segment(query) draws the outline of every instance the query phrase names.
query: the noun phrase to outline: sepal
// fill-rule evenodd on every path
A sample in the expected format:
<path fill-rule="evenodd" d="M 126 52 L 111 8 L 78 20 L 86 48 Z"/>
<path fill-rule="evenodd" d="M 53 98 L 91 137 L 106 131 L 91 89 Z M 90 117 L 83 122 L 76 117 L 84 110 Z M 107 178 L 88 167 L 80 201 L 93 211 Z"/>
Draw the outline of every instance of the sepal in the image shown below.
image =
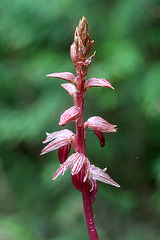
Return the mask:
<path fill-rule="evenodd" d="M 85 89 L 90 89 L 92 87 L 108 87 L 114 89 L 110 82 L 108 80 L 101 78 L 91 78 L 87 80 L 85 84 Z"/>
<path fill-rule="evenodd" d="M 68 81 L 72 83 L 75 83 L 76 82 L 76 78 L 75 75 L 69 72 L 60 72 L 58 73 L 52 73 L 45 76 L 49 77 L 53 77 L 62 79 Z"/>
<path fill-rule="evenodd" d="M 72 121 L 76 120 L 80 117 L 81 113 L 80 108 L 76 106 L 72 106 L 72 107 L 68 109 L 61 115 L 59 125 L 62 125 L 63 126 Z"/>
<path fill-rule="evenodd" d="M 106 173 L 105 172 L 107 168 L 103 169 L 101 169 L 93 165 L 91 165 L 90 168 L 89 178 L 92 182 L 93 186 L 94 189 L 94 181 L 92 180 L 97 180 L 105 183 L 116 187 L 119 188 L 120 186 L 119 184 L 114 181 L 114 180 L 110 178 L 110 176 Z"/>
<path fill-rule="evenodd" d="M 74 135 L 74 133 L 73 132 L 67 129 L 65 129 L 51 133 L 46 132 L 47 137 L 46 138 L 42 143 L 46 143 L 51 141 L 52 140 L 56 138 L 63 137 L 72 138 L 70 137 Z"/>
<path fill-rule="evenodd" d="M 45 147 L 43 149 L 40 155 L 42 155 L 55 150 L 66 145 L 70 144 L 71 142 L 71 140 L 67 138 L 63 137 L 60 137 L 56 139 L 51 142 Z"/>
<path fill-rule="evenodd" d="M 94 54 L 83 62 L 84 61 L 80 61 L 77 63 L 81 66 L 87 67 L 87 69 L 90 65 L 96 53 L 96 52 L 95 50 Z"/>
<path fill-rule="evenodd" d="M 77 90 L 74 84 L 70 83 L 65 83 L 60 85 L 67 91 L 67 93 L 73 97 L 73 96 L 77 91 Z"/>

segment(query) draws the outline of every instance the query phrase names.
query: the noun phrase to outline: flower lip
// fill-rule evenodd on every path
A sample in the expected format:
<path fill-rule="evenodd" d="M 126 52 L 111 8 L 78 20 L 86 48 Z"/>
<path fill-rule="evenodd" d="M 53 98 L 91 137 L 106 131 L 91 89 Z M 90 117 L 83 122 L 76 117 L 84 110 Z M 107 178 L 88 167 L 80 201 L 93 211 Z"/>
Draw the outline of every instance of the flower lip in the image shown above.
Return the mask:
<path fill-rule="evenodd" d="M 96 135 L 99 139 L 101 147 L 102 149 L 105 145 L 105 138 L 102 132 L 97 130 L 94 130 L 94 131 Z"/>
<path fill-rule="evenodd" d="M 69 144 L 64 146 L 63 146 L 59 148 L 58 153 L 58 157 L 61 164 L 63 164 L 66 160 L 70 151 L 71 148 L 71 144 Z"/>

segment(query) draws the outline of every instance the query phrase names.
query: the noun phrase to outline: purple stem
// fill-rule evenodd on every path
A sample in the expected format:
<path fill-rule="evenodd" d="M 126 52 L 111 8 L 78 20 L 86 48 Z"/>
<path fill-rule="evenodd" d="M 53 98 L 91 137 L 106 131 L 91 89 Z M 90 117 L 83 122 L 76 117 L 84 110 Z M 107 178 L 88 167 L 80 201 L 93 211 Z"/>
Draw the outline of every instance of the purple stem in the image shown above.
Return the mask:
<path fill-rule="evenodd" d="M 76 95 L 76 104 L 81 110 L 81 116 L 79 120 L 77 121 L 76 122 L 76 133 L 78 145 L 78 152 L 82 153 L 82 154 L 86 155 L 85 137 L 84 128 L 83 114 L 84 100 L 84 86 L 85 78 L 82 74 L 81 72 L 81 68 L 79 66 L 79 71 L 77 71 L 77 83 L 79 91 Z M 86 181 L 83 185 L 82 193 L 83 203 L 86 221 L 87 226 L 90 239 L 91 240 L 98 240 L 98 237 L 97 232 L 95 227 L 94 218 L 92 207 L 90 190 L 89 181 Z"/>

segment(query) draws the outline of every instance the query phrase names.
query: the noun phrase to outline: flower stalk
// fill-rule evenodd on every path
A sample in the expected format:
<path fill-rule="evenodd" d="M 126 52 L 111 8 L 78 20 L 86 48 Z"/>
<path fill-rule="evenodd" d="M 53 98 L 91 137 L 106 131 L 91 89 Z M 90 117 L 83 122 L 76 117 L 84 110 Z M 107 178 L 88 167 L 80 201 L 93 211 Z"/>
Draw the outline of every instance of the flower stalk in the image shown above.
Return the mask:
<path fill-rule="evenodd" d="M 97 194 L 98 188 L 97 180 L 117 187 L 121 186 L 117 183 L 105 172 L 107 168 L 101 169 L 91 164 L 89 160 L 86 156 L 86 150 L 85 139 L 86 127 L 94 131 L 96 136 L 99 138 L 101 147 L 104 147 L 105 143 L 105 138 L 103 134 L 105 132 L 116 132 L 116 125 L 111 124 L 99 116 L 90 117 L 85 123 L 83 114 L 85 93 L 89 89 L 93 87 L 107 87 L 114 89 L 108 80 L 101 78 L 91 78 L 85 81 L 88 69 L 95 55 L 95 53 L 90 57 L 88 57 L 93 45 L 94 41 L 91 41 L 88 31 L 88 24 L 84 16 L 75 31 L 74 37 L 74 41 L 70 49 L 71 59 L 76 70 L 76 76 L 73 74 L 68 72 L 60 73 L 53 73 L 46 76 L 50 77 L 54 77 L 66 80 L 69 82 L 61 85 L 73 99 L 74 105 L 68 109 L 61 115 L 59 125 L 63 126 L 72 121 L 75 121 L 76 129 L 75 135 L 71 130 L 66 129 L 49 134 L 47 132 L 47 136 L 43 143 L 48 143 L 48 145 L 42 150 L 41 155 L 49 152 L 58 149 L 58 155 L 60 163 L 61 163 L 53 178 L 54 181 L 59 175 L 64 174 L 67 169 L 71 168 L 72 181 L 77 190 L 82 191 L 82 196 L 85 215 L 90 240 L 98 240 L 97 232 L 95 227 L 93 210 L 92 209 L 92 205 L 95 200 Z M 72 145 L 75 151 L 76 152 L 68 157 Z"/>

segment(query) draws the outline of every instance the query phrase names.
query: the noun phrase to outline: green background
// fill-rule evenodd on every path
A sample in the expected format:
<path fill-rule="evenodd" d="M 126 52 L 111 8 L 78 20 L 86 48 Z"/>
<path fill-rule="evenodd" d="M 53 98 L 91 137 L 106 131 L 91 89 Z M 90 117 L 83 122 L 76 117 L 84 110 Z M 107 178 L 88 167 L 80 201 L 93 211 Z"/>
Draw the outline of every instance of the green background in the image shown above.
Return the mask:
<path fill-rule="evenodd" d="M 81 195 L 73 186 L 70 176 L 70 170 L 53 182 L 52 178 L 59 164 L 56 150 L 43 156 L 38 155 L 44 146 L 41 142 L 45 139 L 45 132 L 52 132 L 62 129 L 58 124 L 60 115 L 68 108 L 73 105 L 72 99 L 60 85 L 65 81 L 58 79 L 46 78 L 45 75 L 54 72 L 69 71 L 76 73 L 71 61 L 69 52 L 73 39 L 74 31 L 81 17 L 85 16 L 89 24 L 89 31 L 91 38 L 95 40 L 92 52 L 96 51 L 96 55 L 88 71 L 88 77 L 100 77 L 105 78 L 111 82 L 115 89 L 103 88 L 93 88 L 87 91 L 86 96 L 84 116 L 85 120 L 89 117 L 98 115 L 104 118 L 109 122 L 118 125 L 118 133 L 105 134 L 107 144 L 102 150 L 94 132 L 88 129 L 86 141 L 87 147 L 87 155 L 91 162 L 101 168 L 108 167 L 107 173 L 122 186 L 118 189 L 100 182 L 97 198 L 93 206 L 99 239 L 108 240 L 154 240 L 160 239 L 160 100 L 160 1 L 152 0 L 26 0 L 0 0 L 0 7 L 0 240 L 72 240 L 89 239 L 84 219 Z M 70 123 L 65 127 L 75 131 L 74 123 Z"/>

